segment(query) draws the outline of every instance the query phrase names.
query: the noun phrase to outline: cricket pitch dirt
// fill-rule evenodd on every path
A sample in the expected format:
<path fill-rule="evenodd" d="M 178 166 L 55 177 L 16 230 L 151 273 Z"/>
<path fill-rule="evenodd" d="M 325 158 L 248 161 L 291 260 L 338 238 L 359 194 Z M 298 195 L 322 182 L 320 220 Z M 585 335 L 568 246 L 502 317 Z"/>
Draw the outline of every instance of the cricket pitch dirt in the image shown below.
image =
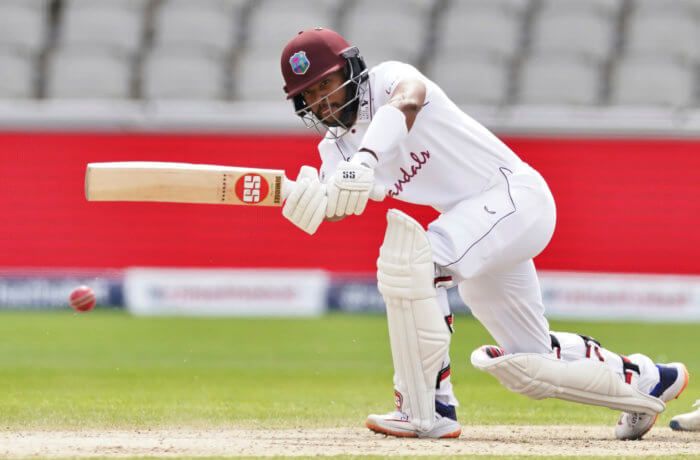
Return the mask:
<path fill-rule="evenodd" d="M 18 458 L 29 457 L 63 457 L 186 456 L 306 456 L 347 454 L 356 455 L 411 455 L 519 455 L 550 456 L 555 455 L 628 456 L 696 454 L 700 456 L 700 433 L 673 432 L 668 428 L 656 427 L 641 441 L 620 442 L 613 438 L 613 427 L 587 426 L 465 426 L 461 438 L 454 440 L 399 439 L 374 434 L 363 428 L 298 429 L 266 430 L 227 428 L 217 429 L 180 428 L 133 430 L 25 431 L 0 430 L 0 457 Z"/>

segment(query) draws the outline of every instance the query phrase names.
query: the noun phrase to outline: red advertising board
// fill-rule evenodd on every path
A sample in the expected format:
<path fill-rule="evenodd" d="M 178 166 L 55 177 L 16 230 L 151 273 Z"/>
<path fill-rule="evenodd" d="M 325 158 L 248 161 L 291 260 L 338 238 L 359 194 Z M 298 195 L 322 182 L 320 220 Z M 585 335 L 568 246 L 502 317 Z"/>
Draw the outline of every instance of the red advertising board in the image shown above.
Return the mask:
<path fill-rule="evenodd" d="M 293 179 L 302 164 L 319 165 L 315 137 L 279 135 L 223 135 L 0 133 L 0 267 L 75 268 L 122 268 L 126 266 L 320 268 L 338 272 L 373 272 L 385 226 L 384 212 L 390 207 L 399 207 L 426 224 L 438 214 L 429 208 L 408 205 L 391 199 L 370 206 L 364 216 L 348 218 L 339 223 L 325 223 L 314 237 L 304 234 L 281 216 L 279 208 L 149 203 L 88 203 L 84 199 L 83 178 L 86 163 L 106 161 L 170 161 L 286 169 Z M 546 177 L 557 203 L 558 221 L 552 243 L 536 260 L 539 268 L 592 271 L 699 274 L 700 270 L 700 180 L 700 141 L 683 140 L 618 140 L 527 138 L 508 138 L 505 142 Z"/>

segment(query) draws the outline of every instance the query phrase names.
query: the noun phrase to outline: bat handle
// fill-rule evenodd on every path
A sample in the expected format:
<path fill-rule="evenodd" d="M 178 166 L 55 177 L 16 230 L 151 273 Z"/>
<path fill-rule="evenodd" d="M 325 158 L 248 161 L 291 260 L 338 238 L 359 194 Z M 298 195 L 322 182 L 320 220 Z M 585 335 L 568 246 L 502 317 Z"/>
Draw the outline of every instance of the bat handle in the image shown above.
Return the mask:
<path fill-rule="evenodd" d="M 374 201 L 380 202 L 384 200 L 386 196 L 386 191 L 384 187 L 380 185 L 375 184 L 371 190 L 369 198 Z M 282 184 L 282 197 L 285 201 L 292 192 L 296 184 L 296 182 L 285 177 Z"/>

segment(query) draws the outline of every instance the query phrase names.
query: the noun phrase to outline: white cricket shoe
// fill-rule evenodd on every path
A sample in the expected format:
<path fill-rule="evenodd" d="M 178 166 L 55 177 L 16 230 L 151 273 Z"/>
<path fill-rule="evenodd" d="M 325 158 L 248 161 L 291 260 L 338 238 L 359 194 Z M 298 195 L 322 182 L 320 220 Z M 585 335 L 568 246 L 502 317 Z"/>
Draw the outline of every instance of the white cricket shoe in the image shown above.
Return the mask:
<path fill-rule="evenodd" d="M 698 406 L 698 409 L 692 412 L 679 415 L 672 418 L 670 422 L 670 426 L 673 430 L 680 431 L 700 431 L 700 399 L 695 402 L 694 407 Z"/>
<path fill-rule="evenodd" d="M 672 363 L 668 364 L 656 364 L 660 374 L 660 381 L 650 394 L 666 402 L 678 397 L 686 387 L 689 379 L 689 374 L 684 364 L 680 363 Z M 618 439 L 625 440 L 635 440 L 639 439 L 651 429 L 658 418 L 658 414 L 654 415 L 639 413 L 629 413 L 623 412 L 615 428 L 615 435 Z"/>
<path fill-rule="evenodd" d="M 397 410 L 383 415 L 372 414 L 367 417 L 366 425 L 370 430 L 380 434 L 402 437 L 407 437 L 414 438 L 418 437 L 425 438 L 457 438 L 461 433 L 462 427 L 457 421 L 439 414 L 435 414 L 436 419 L 433 427 L 430 431 L 424 432 L 418 430 L 410 423 L 408 415 L 401 411 Z"/>

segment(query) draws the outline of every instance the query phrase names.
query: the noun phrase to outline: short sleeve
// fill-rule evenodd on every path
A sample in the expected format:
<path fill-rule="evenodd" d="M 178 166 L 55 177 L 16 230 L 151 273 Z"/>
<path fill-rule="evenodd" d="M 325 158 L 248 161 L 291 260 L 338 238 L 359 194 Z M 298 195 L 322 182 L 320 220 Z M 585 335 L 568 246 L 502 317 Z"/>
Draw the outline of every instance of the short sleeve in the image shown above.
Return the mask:
<path fill-rule="evenodd" d="M 375 97 L 375 105 L 377 108 L 387 103 L 397 85 L 404 79 L 408 77 L 415 77 L 424 80 L 422 74 L 414 67 L 408 64 L 396 61 L 387 61 L 373 68 L 372 72 L 374 75 L 374 88 L 373 93 Z"/>

